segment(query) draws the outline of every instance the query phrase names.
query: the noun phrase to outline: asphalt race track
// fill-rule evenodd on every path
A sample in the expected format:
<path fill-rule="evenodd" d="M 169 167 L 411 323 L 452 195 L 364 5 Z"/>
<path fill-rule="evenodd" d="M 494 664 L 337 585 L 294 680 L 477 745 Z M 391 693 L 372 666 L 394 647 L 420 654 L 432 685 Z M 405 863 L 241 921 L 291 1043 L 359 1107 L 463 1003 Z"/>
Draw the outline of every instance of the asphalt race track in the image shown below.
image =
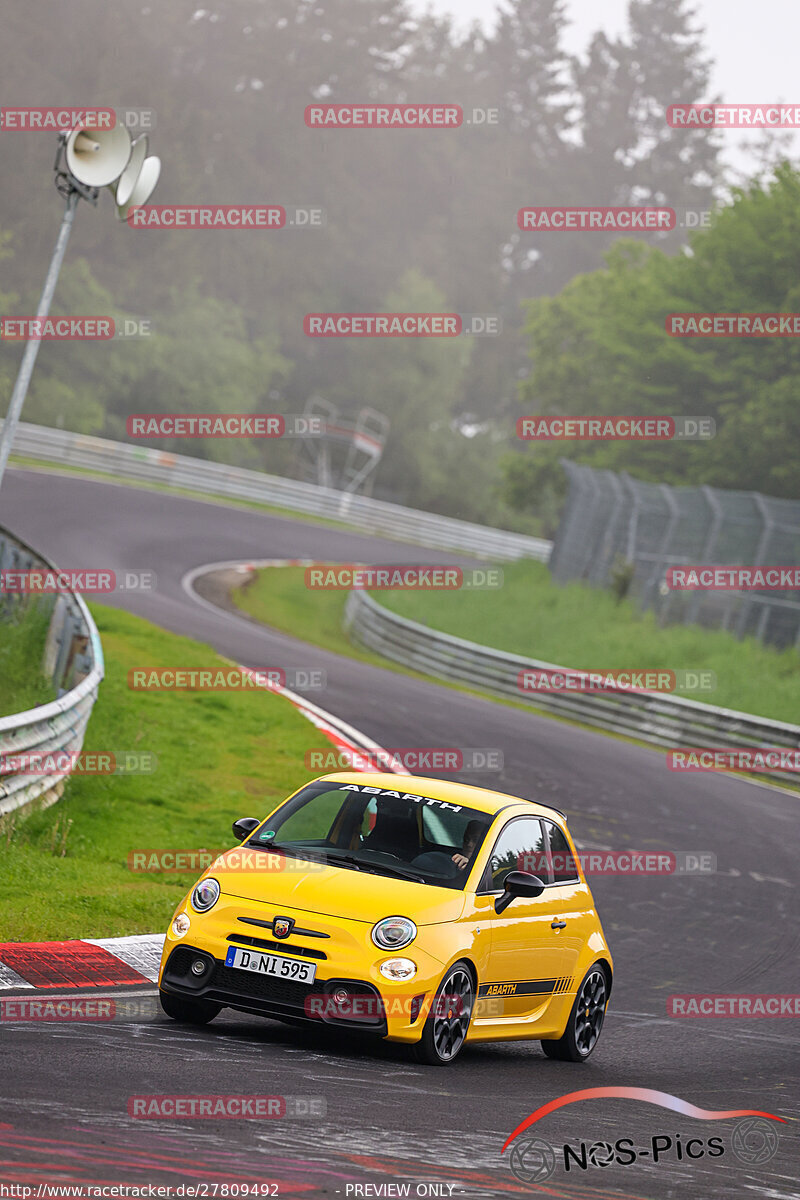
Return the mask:
<path fill-rule="evenodd" d="M 416 1066 L 401 1048 L 347 1044 L 227 1012 L 204 1030 L 181 1029 L 158 1012 L 152 989 L 139 995 L 140 1012 L 114 1023 L 0 1026 L 0 1156 L 6 1176 L 51 1178 L 56 1167 L 75 1181 L 168 1183 L 278 1181 L 280 1194 L 398 1195 L 398 1191 L 354 1191 L 352 1184 L 410 1185 L 412 1195 L 505 1195 L 716 1198 L 738 1196 L 800 1197 L 798 1023 L 790 1019 L 668 1019 L 666 997 L 676 993 L 798 993 L 797 796 L 713 774 L 670 775 L 662 753 L 333 655 L 197 603 L 180 585 L 187 570 L 216 561 L 295 557 L 374 562 L 458 562 L 453 556 L 292 520 L 84 479 L 16 469 L 7 477 L 0 500 L 0 521 L 64 566 L 156 570 L 157 592 L 103 597 L 163 626 L 213 644 L 222 653 L 254 667 L 323 667 L 328 689 L 310 698 L 386 746 L 470 746 L 502 749 L 504 772 L 468 780 L 563 807 L 580 847 L 707 851 L 717 855 L 717 874 L 642 878 L 604 876 L 590 881 L 617 965 L 614 992 L 600 1047 L 585 1066 L 548 1061 L 536 1042 L 468 1047 L 448 1070 Z M 763 1166 L 741 1162 L 731 1151 L 732 1121 L 702 1121 L 632 1099 L 586 1100 L 545 1117 L 532 1131 L 554 1145 L 627 1139 L 644 1150 L 655 1136 L 672 1137 L 673 1149 L 658 1161 L 557 1171 L 544 1184 L 521 1184 L 499 1151 L 510 1132 L 535 1108 L 565 1093 L 593 1087 L 639 1087 L 667 1093 L 707 1110 L 756 1109 L 782 1116 L 777 1156 Z M 323 1100 L 327 1115 L 302 1115 L 280 1121 L 142 1121 L 127 1117 L 129 1094 L 256 1093 Z M 723 1156 L 677 1159 L 676 1136 L 724 1140 Z"/>

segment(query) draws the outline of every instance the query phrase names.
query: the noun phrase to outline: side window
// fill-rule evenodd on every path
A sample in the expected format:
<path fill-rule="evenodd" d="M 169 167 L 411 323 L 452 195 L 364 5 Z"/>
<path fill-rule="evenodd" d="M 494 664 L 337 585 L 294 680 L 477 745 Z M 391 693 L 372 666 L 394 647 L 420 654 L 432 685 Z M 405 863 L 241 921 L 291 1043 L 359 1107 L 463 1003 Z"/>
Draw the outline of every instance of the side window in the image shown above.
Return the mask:
<path fill-rule="evenodd" d="M 552 861 L 554 883 L 579 882 L 579 877 L 575 859 L 565 835 L 561 829 L 550 821 L 545 821 L 544 824 L 547 831 Z"/>
<path fill-rule="evenodd" d="M 510 822 L 501 833 L 491 854 L 485 879 L 485 886 L 490 890 L 503 889 L 506 875 L 511 871 L 522 870 L 538 875 L 544 882 L 548 881 L 547 859 L 541 822 L 537 819 L 524 817 Z"/>

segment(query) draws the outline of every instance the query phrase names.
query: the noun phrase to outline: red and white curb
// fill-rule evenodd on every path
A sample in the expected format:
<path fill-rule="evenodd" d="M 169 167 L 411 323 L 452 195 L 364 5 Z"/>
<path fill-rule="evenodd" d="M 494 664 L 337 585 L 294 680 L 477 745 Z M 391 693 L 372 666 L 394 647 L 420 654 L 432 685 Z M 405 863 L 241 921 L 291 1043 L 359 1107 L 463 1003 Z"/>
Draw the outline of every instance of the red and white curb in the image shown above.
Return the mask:
<path fill-rule="evenodd" d="M 0 942 L 0 990 L 62 990 L 70 988 L 104 988 L 157 983 L 164 934 L 148 934 L 123 937 L 36 943 Z M 265 690 L 276 692 L 290 701 L 304 717 L 316 726 L 340 752 L 352 757 L 357 764 L 360 752 L 368 751 L 373 760 L 380 755 L 384 761 L 391 757 L 383 748 L 359 731 L 328 712 L 285 688 L 259 680 Z M 251 669 L 242 667 L 243 671 L 255 674 Z"/>
<path fill-rule="evenodd" d="M 66 988 L 104 988 L 154 983 L 157 979 L 164 934 L 37 943 L 0 943 L 0 990 L 34 989 L 41 990 L 62 990 Z"/>

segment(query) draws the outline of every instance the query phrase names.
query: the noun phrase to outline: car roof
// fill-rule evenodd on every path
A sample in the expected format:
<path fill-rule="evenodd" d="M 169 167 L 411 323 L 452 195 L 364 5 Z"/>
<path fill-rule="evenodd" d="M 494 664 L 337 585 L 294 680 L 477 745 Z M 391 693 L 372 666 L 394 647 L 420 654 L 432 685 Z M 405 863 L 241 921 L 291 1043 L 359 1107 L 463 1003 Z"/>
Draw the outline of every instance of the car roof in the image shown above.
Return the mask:
<path fill-rule="evenodd" d="M 488 814 L 494 815 L 511 806 L 524 806 L 538 815 L 551 818 L 554 812 L 566 821 L 566 816 L 561 810 L 520 797 L 454 781 L 385 772 L 336 772 L 318 778 L 325 781 L 353 784 L 424 796 L 449 803 L 460 803 Z"/>

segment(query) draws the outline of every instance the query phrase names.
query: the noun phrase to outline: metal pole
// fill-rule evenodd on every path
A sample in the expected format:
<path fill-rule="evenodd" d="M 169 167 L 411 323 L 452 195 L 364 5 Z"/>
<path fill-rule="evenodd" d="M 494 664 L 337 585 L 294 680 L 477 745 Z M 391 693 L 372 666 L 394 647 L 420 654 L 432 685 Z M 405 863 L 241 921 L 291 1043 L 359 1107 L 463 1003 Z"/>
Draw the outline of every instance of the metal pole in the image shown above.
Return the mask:
<path fill-rule="evenodd" d="M 0 488 L 1 486 L 13 439 L 19 420 L 40 345 L 41 338 L 32 337 L 27 342 L 0 437 Z M 37 318 L 42 319 L 48 315 L 72 226 L 79 195 L 78 191 L 71 191 L 68 197 L 65 212 L 37 311 Z"/>

